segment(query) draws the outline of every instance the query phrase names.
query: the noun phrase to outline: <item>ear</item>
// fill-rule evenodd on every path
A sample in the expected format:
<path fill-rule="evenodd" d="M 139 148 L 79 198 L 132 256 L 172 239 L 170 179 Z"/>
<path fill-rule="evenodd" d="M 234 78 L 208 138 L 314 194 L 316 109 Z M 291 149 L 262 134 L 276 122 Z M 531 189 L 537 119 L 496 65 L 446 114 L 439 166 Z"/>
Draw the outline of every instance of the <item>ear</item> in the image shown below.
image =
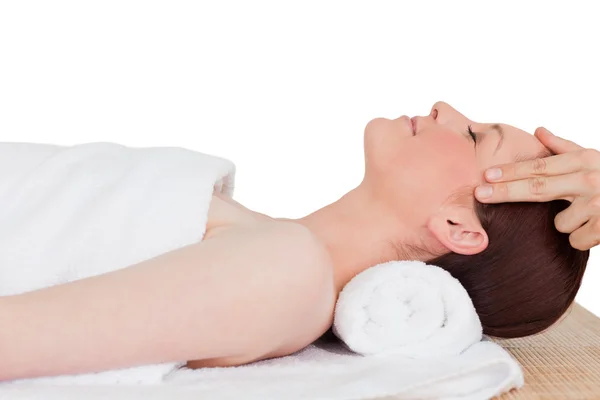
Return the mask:
<path fill-rule="evenodd" d="M 446 206 L 430 217 L 427 224 L 429 230 L 449 251 L 460 254 L 467 255 L 472 255 L 480 253 L 487 248 L 489 240 L 487 234 L 481 225 L 473 210 L 462 205 L 451 204 Z"/>

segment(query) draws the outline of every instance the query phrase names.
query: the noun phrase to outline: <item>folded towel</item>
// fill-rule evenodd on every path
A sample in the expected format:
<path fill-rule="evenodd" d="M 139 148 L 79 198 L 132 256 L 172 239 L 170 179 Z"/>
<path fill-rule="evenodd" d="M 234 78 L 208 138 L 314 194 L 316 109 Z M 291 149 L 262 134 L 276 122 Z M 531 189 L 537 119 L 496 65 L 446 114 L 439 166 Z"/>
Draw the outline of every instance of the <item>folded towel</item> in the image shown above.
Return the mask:
<path fill-rule="evenodd" d="M 72 399 L 101 400 L 135 399 L 154 400 L 189 399 L 233 400 L 244 399 L 254 400 L 275 399 L 295 400 L 300 399 L 354 400 L 379 398 L 393 395 L 395 399 L 418 399 L 477 400 L 489 399 L 500 393 L 523 385 L 522 375 L 518 364 L 499 346 L 492 342 L 484 340 L 473 345 L 459 355 L 440 359 L 435 361 L 396 356 L 388 357 L 358 355 L 335 343 L 318 342 L 293 355 L 237 367 L 192 370 L 183 368 L 167 376 L 164 383 L 159 385 L 59 385 L 32 383 L 0 387 L 0 398 L 15 400 L 68 400 Z"/>
<path fill-rule="evenodd" d="M 121 268 L 203 239 L 211 194 L 216 190 L 231 196 L 233 192 L 234 165 L 227 160 L 180 148 L 133 148 L 102 142 L 69 147 L 19 143 L 0 143 L 0 295 L 14 294 Z M 523 384 L 522 370 L 513 358 L 499 346 L 489 341 L 477 341 L 470 346 L 476 334 L 466 308 L 459 302 L 434 310 L 443 300 L 432 300 L 433 305 L 414 291 L 414 313 L 424 312 L 422 321 L 416 315 L 405 324 L 416 333 L 398 332 L 401 340 L 359 322 L 363 317 L 352 318 L 353 307 L 369 307 L 376 321 L 387 324 L 391 321 L 375 308 L 379 304 L 396 316 L 405 317 L 385 304 L 392 291 L 411 290 L 401 279 L 413 279 L 401 274 L 396 277 L 397 286 L 381 286 L 382 293 L 370 293 L 373 304 L 369 305 L 368 299 L 352 300 L 353 295 L 367 296 L 370 292 L 360 287 L 378 281 L 374 275 L 388 269 L 373 267 L 357 277 L 344 291 L 336 310 L 336 332 L 350 344 L 320 340 L 295 354 L 238 367 L 191 370 L 178 363 L 145 366 L 90 374 L 29 379 L 0 383 L 0 397 L 17 400 L 86 398 L 91 399 L 170 399 L 174 398 L 249 399 L 283 398 L 288 399 L 358 399 L 394 395 L 401 398 L 485 399 Z M 429 281 L 437 289 L 429 290 L 423 282 L 419 290 L 436 297 L 436 290 L 461 297 L 462 291 L 442 283 L 442 275 Z M 416 358 L 419 346 L 425 353 L 427 340 L 441 352 L 428 354 L 428 358 Z M 380 346 L 369 344 L 368 333 L 384 343 Z M 425 338 L 415 332 L 419 329 L 439 339 Z M 440 314 L 453 318 L 441 327 Z M 375 355 L 365 356 L 352 351 L 348 347 Z M 461 320 L 468 325 L 462 331 L 458 325 Z M 426 267 L 408 263 L 407 268 Z M 393 321 L 392 329 L 403 329 Z M 443 357 L 429 357 L 448 353 Z"/>
<path fill-rule="evenodd" d="M 395 354 L 416 358 L 439 357 L 459 354 L 468 347 L 482 339 L 482 326 L 469 295 L 459 281 L 441 268 L 418 261 L 392 261 L 374 266 L 355 276 L 344 288 L 340 294 L 336 307 L 333 331 L 352 350 L 361 354 L 376 354 L 380 353 Z"/>
<path fill-rule="evenodd" d="M 205 232 L 210 202 L 215 191 L 232 196 L 236 166 L 228 160 L 179 147 L 160 147 L 136 148 L 108 142 L 89 143 L 71 146 L 31 143 L 5 142 L 0 145 L 0 296 L 16 294 L 113 271 L 202 240 Z M 55 383 L 158 383 L 181 362 L 98 373 L 50 378 L 40 378 L 40 382 L 51 381 Z"/>

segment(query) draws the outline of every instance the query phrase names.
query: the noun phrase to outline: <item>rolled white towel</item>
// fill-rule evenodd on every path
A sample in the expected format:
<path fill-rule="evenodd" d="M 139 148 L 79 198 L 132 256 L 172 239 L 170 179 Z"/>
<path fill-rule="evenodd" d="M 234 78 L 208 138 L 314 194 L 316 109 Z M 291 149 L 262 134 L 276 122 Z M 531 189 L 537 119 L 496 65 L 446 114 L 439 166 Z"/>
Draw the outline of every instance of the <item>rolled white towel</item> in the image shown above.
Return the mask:
<path fill-rule="evenodd" d="M 459 354 L 473 344 L 482 340 L 482 326 L 469 295 L 459 281 L 442 268 L 417 261 L 392 261 L 374 266 L 355 276 L 343 289 L 336 305 L 333 328 L 334 334 L 339 338 L 354 352 L 365 355 L 380 354 L 391 354 L 417 358 L 439 357 Z"/>

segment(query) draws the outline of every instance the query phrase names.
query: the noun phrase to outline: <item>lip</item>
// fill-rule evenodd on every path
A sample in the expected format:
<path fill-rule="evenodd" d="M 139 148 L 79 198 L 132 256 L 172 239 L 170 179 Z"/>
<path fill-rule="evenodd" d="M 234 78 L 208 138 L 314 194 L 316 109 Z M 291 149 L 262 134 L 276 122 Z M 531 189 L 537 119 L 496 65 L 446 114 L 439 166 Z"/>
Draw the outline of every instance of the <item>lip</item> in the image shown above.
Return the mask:
<path fill-rule="evenodd" d="M 413 135 L 414 136 L 416 135 L 417 127 L 417 118 L 416 116 L 411 118 L 410 119 L 412 127 Z"/>

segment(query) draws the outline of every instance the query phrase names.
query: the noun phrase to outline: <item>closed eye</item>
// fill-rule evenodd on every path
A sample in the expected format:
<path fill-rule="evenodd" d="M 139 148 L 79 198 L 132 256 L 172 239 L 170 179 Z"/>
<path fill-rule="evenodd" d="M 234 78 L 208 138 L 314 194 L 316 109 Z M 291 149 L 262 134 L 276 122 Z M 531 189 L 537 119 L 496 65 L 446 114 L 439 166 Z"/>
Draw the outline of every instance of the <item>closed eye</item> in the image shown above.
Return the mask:
<path fill-rule="evenodd" d="M 476 148 L 477 145 L 477 135 L 472 130 L 471 125 L 468 125 L 468 129 L 467 130 L 472 139 Z"/>

